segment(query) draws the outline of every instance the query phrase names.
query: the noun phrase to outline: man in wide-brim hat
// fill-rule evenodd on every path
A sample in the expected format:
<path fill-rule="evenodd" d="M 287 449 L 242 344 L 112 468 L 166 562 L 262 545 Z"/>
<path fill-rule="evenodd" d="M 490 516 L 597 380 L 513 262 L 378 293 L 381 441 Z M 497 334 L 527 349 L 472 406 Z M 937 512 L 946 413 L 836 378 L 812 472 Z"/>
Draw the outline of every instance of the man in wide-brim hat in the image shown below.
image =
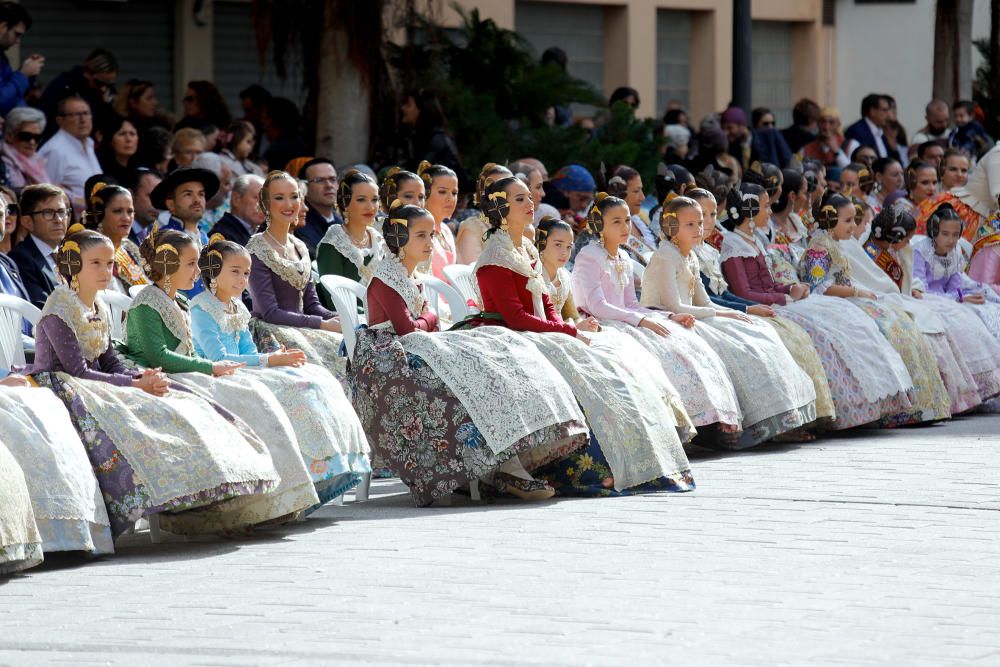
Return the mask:
<path fill-rule="evenodd" d="M 187 232 L 204 246 L 208 240 L 206 235 L 198 229 L 198 223 L 204 215 L 207 201 L 218 192 L 220 185 L 219 178 L 210 170 L 198 168 L 178 168 L 167 175 L 165 179 L 154 188 L 150 195 L 151 204 L 159 210 L 168 210 L 172 216 L 163 228 Z"/>

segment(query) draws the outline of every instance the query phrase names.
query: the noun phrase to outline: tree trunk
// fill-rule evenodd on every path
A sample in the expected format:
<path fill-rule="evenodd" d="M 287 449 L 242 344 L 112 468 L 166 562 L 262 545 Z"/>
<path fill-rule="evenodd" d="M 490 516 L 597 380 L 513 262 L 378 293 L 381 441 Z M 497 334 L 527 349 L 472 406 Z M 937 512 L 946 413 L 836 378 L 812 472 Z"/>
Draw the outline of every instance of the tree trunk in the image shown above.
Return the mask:
<path fill-rule="evenodd" d="M 972 0 L 937 0 L 936 12 L 934 49 L 933 96 L 951 102 L 960 99 L 969 99 L 971 95 L 972 72 L 971 63 L 971 34 Z"/>
<path fill-rule="evenodd" d="M 318 65 L 319 83 L 316 141 L 316 155 L 332 159 L 338 166 L 368 161 L 371 108 L 370 90 L 347 54 L 348 36 L 335 19 L 335 0 L 326 0 L 324 15 L 325 24 L 321 40 Z"/>

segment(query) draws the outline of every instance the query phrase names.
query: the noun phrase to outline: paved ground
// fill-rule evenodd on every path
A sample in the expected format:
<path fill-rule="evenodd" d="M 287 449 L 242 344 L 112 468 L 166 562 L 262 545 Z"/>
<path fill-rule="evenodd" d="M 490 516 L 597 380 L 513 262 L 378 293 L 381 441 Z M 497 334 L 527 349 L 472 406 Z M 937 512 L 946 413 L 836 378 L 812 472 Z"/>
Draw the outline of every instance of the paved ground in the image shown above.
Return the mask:
<path fill-rule="evenodd" d="M 415 510 L 397 482 L 377 483 L 371 502 L 324 509 L 308 522 L 242 542 L 214 541 L 127 545 L 116 557 L 90 561 L 65 556 L 0 584 L 0 665 L 100 665 L 535 664 L 722 664 L 899 665 L 1000 664 L 1000 416 L 979 416 L 929 428 L 857 433 L 811 445 L 770 447 L 735 455 L 694 457 L 697 492 L 616 499 L 566 500 L 533 507 L 510 502 L 478 507 L 460 499 L 450 507 Z"/>

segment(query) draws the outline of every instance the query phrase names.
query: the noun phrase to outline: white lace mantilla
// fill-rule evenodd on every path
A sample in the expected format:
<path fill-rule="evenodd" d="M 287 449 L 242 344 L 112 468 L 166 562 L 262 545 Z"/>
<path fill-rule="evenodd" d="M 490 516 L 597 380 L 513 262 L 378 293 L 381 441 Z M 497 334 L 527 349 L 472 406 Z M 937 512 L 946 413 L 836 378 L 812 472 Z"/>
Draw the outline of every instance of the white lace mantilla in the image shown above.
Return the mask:
<path fill-rule="evenodd" d="M 562 310 L 571 293 L 571 279 L 569 273 L 563 266 L 557 269 L 555 281 L 549 280 L 547 272 L 543 271 L 543 275 L 548 293 L 557 313 L 561 313 Z"/>
<path fill-rule="evenodd" d="M 515 248 L 512 240 L 508 233 L 498 229 L 489 237 L 473 270 L 474 275 L 481 268 L 487 266 L 500 266 L 528 278 L 526 288 L 532 295 L 534 316 L 545 319 L 546 315 L 542 299 L 542 295 L 547 293 L 543 269 L 538 253 L 533 244 L 523 240 L 520 246 Z M 476 287 L 478 302 L 483 303 L 482 296 L 477 283 Z"/>
<path fill-rule="evenodd" d="M 694 253 L 697 259 L 699 271 L 708 278 L 710 290 L 713 294 L 720 295 L 728 289 L 728 284 L 725 280 L 721 270 L 721 257 L 719 251 L 706 243 L 701 243 L 694 247 Z"/>
<path fill-rule="evenodd" d="M 934 280 L 947 279 L 952 275 L 961 271 L 963 261 L 961 249 L 958 245 L 945 256 L 937 255 L 934 240 L 928 237 L 922 237 L 918 240 L 914 240 L 912 246 L 928 263 Z"/>
<path fill-rule="evenodd" d="M 453 392 L 469 413 L 492 451 L 499 454 L 520 440 L 543 428 L 569 422 L 585 423 L 573 393 L 560 374 L 528 339 L 503 327 L 487 326 L 472 330 L 426 333 L 418 330 L 399 339 L 406 350 L 421 357 Z"/>
<path fill-rule="evenodd" d="M 88 361 L 93 362 L 107 350 L 110 343 L 111 327 L 111 315 L 108 306 L 99 298 L 95 299 L 94 309 L 90 310 L 79 298 L 75 292 L 64 284 L 59 284 L 49 297 L 40 316 L 54 315 L 64 322 L 75 334 L 84 357 Z"/>
<path fill-rule="evenodd" d="M 375 228 L 367 227 L 367 233 L 370 247 L 362 249 L 355 245 L 347 233 L 344 225 L 331 225 L 320 242 L 331 245 L 357 268 L 363 285 L 367 286 L 381 261 L 387 257 L 388 253 L 382 236 Z"/>
<path fill-rule="evenodd" d="M 155 284 L 144 289 L 133 299 L 132 308 L 144 305 L 152 309 L 158 313 L 167 329 L 179 342 L 174 352 L 186 356 L 192 356 L 194 352 L 190 314 L 181 309 L 180 305 Z"/>
<path fill-rule="evenodd" d="M 254 234 L 246 246 L 250 254 L 261 261 L 276 275 L 300 292 L 300 297 L 311 279 L 311 263 L 307 248 L 303 242 L 296 237 L 289 235 L 288 240 L 292 242 L 299 258 L 295 260 L 284 258 L 268 243 L 263 234 Z"/>
<path fill-rule="evenodd" d="M 389 254 L 385 259 L 379 263 L 371 277 L 379 280 L 398 294 L 404 301 L 411 316 L 415 319 L 420 317 L 423 313 L 426 300 L 421 288 L 421 274 L 409 275 L 405 268 L 396 256 Z"/>
<path fill-rule="evenodd" d="M 247 330 L 252 316 L 241 300 L 236 298 L 231 298 L 228 303 L 223 302 L 210 292 L 206 290 L 195 296 L 190 302 L 191 307 L 198 307 L 210 314 L 223 332 L 234 334 Z"/>
<path fill-rule="evenodd" d="M 724 262 L 732 258 L 754 258 L 764 253 L 763 249 L 756 242 L 752 243 L 742 236 L 734 232 L 729 232 L 724 234 L 720 259 L 720 263 Z"/>

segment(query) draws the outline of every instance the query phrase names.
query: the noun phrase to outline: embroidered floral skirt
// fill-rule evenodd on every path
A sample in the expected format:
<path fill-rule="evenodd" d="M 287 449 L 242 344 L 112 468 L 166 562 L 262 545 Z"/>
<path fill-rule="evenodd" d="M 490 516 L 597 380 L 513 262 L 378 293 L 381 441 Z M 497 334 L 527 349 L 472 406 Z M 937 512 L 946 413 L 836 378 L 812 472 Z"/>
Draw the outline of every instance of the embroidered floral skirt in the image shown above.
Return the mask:
<path fill-rule="evenodd" d="M 566 423 L 540 429 L 499 453 L 492 451 L 463 405 L 448 387 L 419 356 L 406 352 L 396 335 L 388 330 L 360 329 L 358 334 L 354 357 L 349 370 L 354 404 L 372 449 L 408 487 L 417 506 L 427 506 L 436 499 L 468 486 L 471 480 L 484 479 L 489 482 L 492 474 L 505 461 L 516 454 L 530 471 L 564 457 L 586 445 L 587 432 L 576 423 Z"/>
<path fill-rule="evenodd" d="M 908 412 L 911 408 L 910 395 L 913 391 L 897 391 L 875 400 L 868 399 L 859 378 L 855 376 L 840 349 L 831 338 L 830 328 L 841 324 L 830 320 L 824 311 L 813 312 L 811 298 L 795 304 L 791 307 L 778 307 L 781 317 L 798 325 L 809 335 L 822 364 L 833 400 L 836 417 L 829 425 L 831 429 L 842 430 L 876 422 L 884 417 Z M 871 369 L 870 373 L 877 374 L 877 369 Z M 858 344 L 865 344 L 863 338 Z"/>
<path fill-rule="evenodd" d="M 240 462 L 241 454 L 251 454 L 240 432 L 232 426 L 236 421 L 231 413 L 185 392 L 174 406 L 162 398 L 156 408 L 138 417 L 125 406 L 149 396 L 141 392 L 98 382 L 92 383 L 56 373 L 40 373 L 32 376 L 36 383 L 51 390 L 62 400 L 85 447 L 102 492 L 114 537 L 121 535 L 142 517 L 163 512 L 160 525 L 173 532 L 205 532 L 246 526 L 239 516 L 244 500 L 271 490 L 279 483 L 272 467 L 252 460 Z M 192 425 L 185 408 L 205 412 L 197 425 Z M 84 395 L 89 389 L 104 400 L 90 400 Z M 179 426 L 192 438 L 178 438 Z M 178 387 L 170 391 L 180 395 L 184 390 Z"/>
<path fill-rule="evenodd" d="M 887 417 L 882 425 L 892 426 L 942 420 L 951 418 L 951 400 L 944 385 L 935 357 L 925 336 L 921 334 L 913 320 L 898 306 L 866 299 L 851 299 L 874 320 L 883 334 L 899 354 L 911 376 L 914 386 L 911 409 L 900 414 Z"/>

